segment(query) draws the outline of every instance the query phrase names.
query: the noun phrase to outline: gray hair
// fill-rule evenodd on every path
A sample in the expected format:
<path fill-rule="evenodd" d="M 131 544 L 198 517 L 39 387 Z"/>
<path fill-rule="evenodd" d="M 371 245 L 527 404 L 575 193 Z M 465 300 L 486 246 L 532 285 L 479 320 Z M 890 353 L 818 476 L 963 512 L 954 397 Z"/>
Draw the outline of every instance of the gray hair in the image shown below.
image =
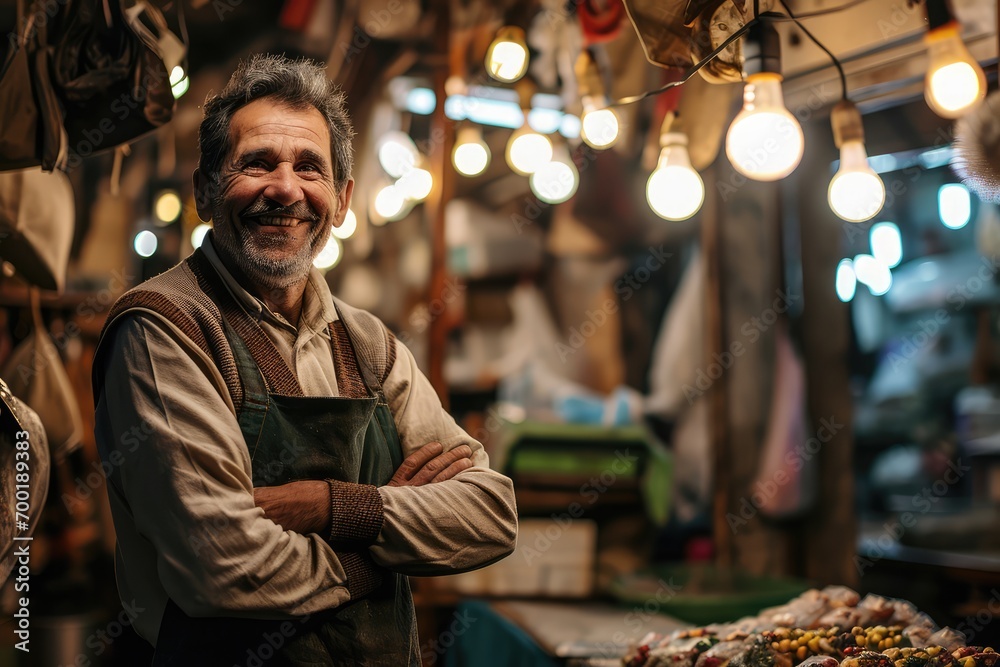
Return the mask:
<path fill-rule="evenodd" d="M 353 159 L 352 139 L 354 134 L 351 122 L 346 109 L 344 92 L 326 75 L 324 66 L 306 58 L 294 60 L 281 55 L 256 54 L 241 62 L 222 91 L 207 98 L 204 107 L 205 114 L 199 130 L 200 171 L 214 182 L 218 178 L 223 160 L 231 148 L 229 134 L 231 119 L 238 109 L 258 99 L 269 98 L 296 109 L 315 108 L 325 117 L 329 128 L 334 181 L 337 192 L 341 191 L 352 173 Z"/>

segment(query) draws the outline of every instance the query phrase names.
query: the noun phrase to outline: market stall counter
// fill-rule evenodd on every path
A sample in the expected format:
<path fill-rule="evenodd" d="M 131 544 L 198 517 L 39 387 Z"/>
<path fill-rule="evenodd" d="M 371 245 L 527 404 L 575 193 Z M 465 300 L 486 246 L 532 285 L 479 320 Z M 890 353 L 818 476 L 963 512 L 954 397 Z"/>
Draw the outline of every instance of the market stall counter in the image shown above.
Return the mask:
<path fill-rule="evenodd" d="M 965 635 L 950 628 L 939 628 L 932 619 L 909 602 L 871 595 L 861 598 L 855 591 L 839 585 L 820 590 L 812 589 L 783 604 L 731 622 L 694 627 L 642 607 L 632 609 L 592 604 L 567 604 L 528 602 L 466 602 L 459 606 L 457 617 L 467 619 L 462 631 L 449 638 L 455 647 L 445 655 L 448 667 L 484 666 L 493 667 L 576 665 L 634 667 L 998 667 L 1000 655 L 991 648 L 967 645 Z"/>
<path fill-rule="evenodd" d="M 464 631 L 453 633 L 453 639 L 443 635 L 437 639 L 454 641 L 454 647 L 445 653 L 445 667 L 555 667 L 565 665 L 580 667 L 620 667 L 631 641 L 652 632 L 666 634 L 691 626 L 679 620 L 650 610 L 592 602 L 569 603 L 561 602 L 471 600 L 458 605 L 455 615 Z"/>

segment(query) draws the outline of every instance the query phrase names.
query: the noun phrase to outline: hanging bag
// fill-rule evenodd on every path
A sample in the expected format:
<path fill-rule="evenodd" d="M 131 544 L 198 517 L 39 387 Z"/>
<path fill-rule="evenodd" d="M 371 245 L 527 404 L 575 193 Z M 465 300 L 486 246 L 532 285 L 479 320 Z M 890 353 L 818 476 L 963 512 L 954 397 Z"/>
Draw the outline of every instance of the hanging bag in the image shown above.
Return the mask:
<path fill-rule="evenodd" d="M 15 349 L 5 364 L 0 375 L 6 380 L 12 393 L 20 398 L 37 413 L 44 427 L 52 454 L 57 460 L 61 460 L 81 444 L 84 428 L 76 397 L 59 353 L 42 320 L 38 289 L 31 288 L 31 307 L 34 330 Z"/>
<path fill-rule="evenodd" d="M 49 77 L 49 52 L 46 46 L 50 19 L 41 4 L 19 0 L 17 6 L 16 38 L 9 42 L 0 73 L 0 118 L 4 119 L 0 127 L 0 171 L 23 169 L 39 165 L 47 171 L 63 166 L 66 158 L 67 141 L 58 100 Z"/>
<path fill-rule="evenodd" d="M 174 67 L 182 65 L 186 50 L 180 39 L 170 30 L 162 13 L 144 0 L 70 0 L 66 7 L 66 18 L 58 40 L 53 46 L 53 80 L 64 106 L 66 127 L 71 153 L 78 159 L 134 140 L 167 123 L 173 117 L 175 102 L 171 89 L 170 74 Z"/>

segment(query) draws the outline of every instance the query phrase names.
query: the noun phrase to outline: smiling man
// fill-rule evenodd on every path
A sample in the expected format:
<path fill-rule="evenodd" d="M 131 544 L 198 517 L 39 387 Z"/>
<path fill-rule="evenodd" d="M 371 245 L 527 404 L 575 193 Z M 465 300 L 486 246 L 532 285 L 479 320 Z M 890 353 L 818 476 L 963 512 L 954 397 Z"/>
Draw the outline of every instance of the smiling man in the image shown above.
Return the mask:
<path fill-rule="evenodd" d="M 207 99 L 199 140 L 202 155 L 194 179 L 199 215 L 214 224 L 202 247 L 177 266 L 125 293 L 111 311 L 95 359 L 96 437 L 108 469 L 108 490 L 117 533 L 117 577 L 122 601 L 142 611 L 134 620 L 136 631 L 156 647 L 154 665 L 420 665 L 414 611 L 406 576 L 444 574 L 478 568 L 510 554 L 516 537 L 516 508 L 510 479 L 490 470 L 484 449 L 448 416 L 408 350 L 375 317 L 335 299 L 311 263 L 346 214 L 353 193 L 351 127 L 342 96 L 315 63 L 258 55 L 240 66 L 222 92 Z M 138 426 L 147 435 L 136 448 L 130 435 Z"/>

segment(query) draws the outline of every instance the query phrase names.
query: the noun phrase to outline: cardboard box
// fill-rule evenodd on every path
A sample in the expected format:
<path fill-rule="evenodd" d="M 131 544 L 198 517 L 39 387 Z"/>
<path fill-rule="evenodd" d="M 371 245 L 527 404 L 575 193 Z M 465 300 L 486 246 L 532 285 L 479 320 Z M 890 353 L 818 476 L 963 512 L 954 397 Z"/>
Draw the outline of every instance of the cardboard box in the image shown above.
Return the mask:
<path fill-rule="evenodd" d="M 581 598 L 590 596 L 594 586 L 597 527 L 593 521 L 584 519 L 560 521 L 553 519 L 521 519 L 517 546 L 510 556 L 494 564 L 476 571 L 439 578 L 437 583 L 443 589 L 466 595 L 525 597 Z"/>

